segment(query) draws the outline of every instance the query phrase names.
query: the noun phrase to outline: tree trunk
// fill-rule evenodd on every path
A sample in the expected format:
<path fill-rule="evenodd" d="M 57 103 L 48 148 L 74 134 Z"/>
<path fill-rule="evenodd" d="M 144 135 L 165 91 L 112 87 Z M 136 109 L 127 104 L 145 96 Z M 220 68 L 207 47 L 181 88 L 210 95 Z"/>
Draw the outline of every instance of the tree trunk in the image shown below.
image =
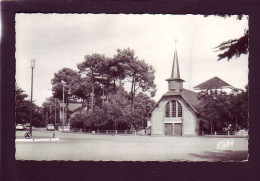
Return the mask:
<path fill-rule="evenodd" d="M 94 105 L 94 84 L 92 81 L 92 87 L 91 100 L 91 111 L 93 111 Z"/>
<path fill-rule="evenodd" d="M 116 87 L 115 78 L 114 81 L 114 92 L 116 95 Z"/>
<path fill-rule="evenodd" d="M 211 136 L 213 132 L 213 123 L 211 119 L 210 118 L 211 130 Z"/>
<path fill-rule="evenodd" d="M 119 86 L 122 87 L 122 81 L 121 83 L 122 79 L 121 81 L 121 74 L 119 77 Z"/>
<path fill-rule="evenodd" d="M 68 100 L 68 96 L 66 96 L 65 100 L 66 100 L 65 104 L 66 102 L 66 112 L 65 123 L 69 124 L 68 123 L 68 116 L 69 112 L 68 107 L 69 101 Z"/>
<path fill-rule="evenodd" d="M 91 101 L 91 111 L 93 111 L 94 105 L 94 83 L 93 70 L 91 70 L 92 80 L 92 88 Z"/>
<path fill-rule="evenodd" d="M 235 116 L 236 128 L 236 133 L 238 130 L 237 127 L 238 129 L 237 120 L 237 113 Z"/>
<path fill-rule="evenodd" d="M 134 87 L 135 79 L 134 76 L 132 80 L 131 91 L 131 109 L 132 111 L 133 103 L 134 91 Z"/>
<path fill-rule="evenodd" d="M 103 83 L 102 87 L 103 85 L 102 90 L 103 88 L 102 93 L 102 107 L 103 109 L 104 101 L 104 90 L 105 86 L 103 78 L 103 73 L 102 76 L 102 85 Z"/>

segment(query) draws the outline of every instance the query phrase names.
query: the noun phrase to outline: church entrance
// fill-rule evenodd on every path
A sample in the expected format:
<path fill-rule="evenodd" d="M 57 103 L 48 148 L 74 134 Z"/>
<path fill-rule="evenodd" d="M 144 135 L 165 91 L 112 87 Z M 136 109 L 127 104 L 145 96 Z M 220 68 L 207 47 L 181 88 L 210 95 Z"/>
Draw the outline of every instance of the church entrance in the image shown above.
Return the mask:
<path fill-rule="evenodd" d="M 173 127 L 172 123 L 165 123 L 165 136 L 173 136 Z"/>
<path fill-rule="evenodd" d="M 174 135 L 177 136 L 182 136 L 182 123 L 175 123 L 174 126 Z"/>

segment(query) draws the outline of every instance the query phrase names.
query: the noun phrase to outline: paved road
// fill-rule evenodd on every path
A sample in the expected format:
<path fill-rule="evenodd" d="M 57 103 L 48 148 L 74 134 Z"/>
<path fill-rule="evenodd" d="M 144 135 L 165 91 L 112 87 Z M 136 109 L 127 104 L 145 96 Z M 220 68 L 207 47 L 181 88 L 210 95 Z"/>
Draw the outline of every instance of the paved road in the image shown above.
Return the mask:
<path fill-rule="evenodd" d="M 78 133 L 62 133 L 58 131 L 55 131 L 55 135 L 61 139 L 59 141 L 29 142 L 22 142 L 16 141 L 16 160 L 72 160 L 115 161 L 243 161 L 247 160 L 248 150 L 248 138 L 219 138 L 197 137 L 160 137 L 142 136 L 98 135 Z M 52 132 L 45 129 L 33 129 L 33 138 L 45 138 L 52 137 Z M 233 142 L 232 147 L 226 148 L 229 150 L 221 150 L 216 146 L 221 142 L 228 143 Z M 23 138 L 25 131 L 16 131 L 16 138 Z"/>

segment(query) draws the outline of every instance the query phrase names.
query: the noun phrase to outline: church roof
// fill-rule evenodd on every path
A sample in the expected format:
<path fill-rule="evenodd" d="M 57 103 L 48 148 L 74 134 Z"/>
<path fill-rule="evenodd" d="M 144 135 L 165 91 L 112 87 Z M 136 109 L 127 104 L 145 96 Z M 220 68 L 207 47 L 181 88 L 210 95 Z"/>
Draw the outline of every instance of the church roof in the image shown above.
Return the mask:
<path fill-rule="evenodd" d="M 198 99 L 198 95 L 197 93 L 190 90 L 184 89 L 180 92 L 170 91 L 164 94 L 161 98 L 155 105 L 151 110 L 149 113 L 153 111 L 158 104 L 159 104 L 163 97 L 172 96 L 181 96 L 187 104 L 191 106 L 195 112 L 198 112 L 198 109 L 200 101 Z"/>
<path fill-rule="evenodd" d="M 69 103 L 68 106 L 69 111 L 72 111 L 73 112 L 82 107 L 82 103 Z"/>
<path fill-rule="evenodd" d="M 72 112 L 74 112 L 78 110 L 78 109 L 82 107 L 82 103 L 69 103 L 68 106 L 68 110 Z M 63 107 L 64 103 L 60 103 L 60 107 Z"/>
<path fill-rule="evenodd" d="M 229 84 L 221 79 L 217 77 L 214 77 L 194 87 L 194 89 L 219 89 L 223 87 L 229 87 L 233 89 L 235 88 Z"/>
<path fill-rule="evenodd" d="M 198 99 L 198 95 L 197 93 L 190 90 L 184 89 L 183 88 L 182 96 L 191 107 L 197 112 L 199 110 L 197 110 L 199 106 L 200 102 Z"/>

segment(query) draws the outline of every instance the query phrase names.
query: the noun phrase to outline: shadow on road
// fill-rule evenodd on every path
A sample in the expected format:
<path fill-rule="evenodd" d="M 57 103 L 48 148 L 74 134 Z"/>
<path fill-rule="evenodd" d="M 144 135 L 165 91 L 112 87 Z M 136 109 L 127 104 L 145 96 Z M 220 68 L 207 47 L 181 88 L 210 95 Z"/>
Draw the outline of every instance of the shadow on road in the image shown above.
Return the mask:
<path fill-rule="evenodd" d="M 195 154 L 191 153 L 190 155 L 197 158 L 197 159 L 211 161 L 243 161 L 248 159 L 248 151 L 240 151 L 224 150 L 226 151 L 212 152 L 208 151 L 204 152 L 201 154 Z"/>

